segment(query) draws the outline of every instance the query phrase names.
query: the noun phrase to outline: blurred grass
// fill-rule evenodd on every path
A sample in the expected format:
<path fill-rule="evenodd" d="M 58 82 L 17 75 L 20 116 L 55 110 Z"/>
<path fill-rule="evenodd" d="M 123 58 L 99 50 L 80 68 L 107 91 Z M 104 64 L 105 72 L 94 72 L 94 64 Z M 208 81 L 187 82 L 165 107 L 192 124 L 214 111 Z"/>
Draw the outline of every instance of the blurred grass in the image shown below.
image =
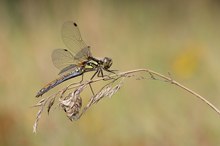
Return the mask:
<path fill-rule="evenodd" d="M 112 1 L 104 0 L 90 1 L 86 0 L 80 1 L 55 1 L 1 0 L 0 5 L 0 16 L 1 20 L 0 31 L 0 66 L 1 70 L 0 81 L 0 145 L 88 145 L 165 145 L 174 146 L 197 145 L 219 145 L 220 128 L 219 127 L 219 116 L 203 103 L 190 95 L 168 84 L 147 80 L 139 81 L 129 80 L 113 98 L 104 100 L 90 110 L 78 122 L 70 122 L 59 108 L 55 109 L 48 117 L 45 112 L 40 122 L 38 135 L 32 134 L 32 126 L 37 110 L 29 107 L 37 101 L 34 97 L 36 93 L 43 85 L 57 77 L 58 70 L 53 67 L 50 56 L 53 49 L 65 47 L 60 36 L 60 29 L 64 21 L 71 20 L 78 22 L 83 37 L 86 43 L 92 46 L 92 52 L 94 56 L 108 56 L 113 58 L 114 63 L 112 68 L 121 70 L 121 71 L 138 68 L 149 68 L 165 74 L 170 71 L 174 78 L 190 88 L 205 96 L 219 107 L 220 81 L 219 71 L 220 21 L 219 17 L 220 11 L 220 3 L 216 0 L 175 1 L 171 0 L 163 1 Z"/>

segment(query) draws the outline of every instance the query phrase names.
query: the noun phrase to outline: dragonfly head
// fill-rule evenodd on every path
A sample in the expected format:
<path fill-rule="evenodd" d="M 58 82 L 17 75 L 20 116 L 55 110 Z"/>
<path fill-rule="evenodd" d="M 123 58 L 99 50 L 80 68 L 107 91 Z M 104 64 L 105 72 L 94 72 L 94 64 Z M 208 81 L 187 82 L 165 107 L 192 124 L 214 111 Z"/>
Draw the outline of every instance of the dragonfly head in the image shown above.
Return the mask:
<path fill-rule="evenodd" d="M 107 57 L 104 57 L 103 61 L 103 65 L 104 69 L 107 69 L 111 67 L 112 63 L 112 59 Z"/>

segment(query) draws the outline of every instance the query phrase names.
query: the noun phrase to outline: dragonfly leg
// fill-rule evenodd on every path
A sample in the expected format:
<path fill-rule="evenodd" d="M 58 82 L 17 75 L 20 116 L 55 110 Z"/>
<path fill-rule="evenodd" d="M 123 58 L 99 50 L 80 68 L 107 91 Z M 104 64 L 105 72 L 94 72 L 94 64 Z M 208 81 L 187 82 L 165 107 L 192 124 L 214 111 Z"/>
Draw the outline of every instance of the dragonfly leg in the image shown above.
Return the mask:
<path fill-rule="evenodd" d="M 108 75 L 103 75 L 103 70 L 101 70 L 101 77 L 109 77 L 102 80 L 105 80 L 116 79 Z M 113 70 L 111 70 L 103 69 L 106 71 L 114 74 L 117 75 Z"/>
<path fill-rule="evenodd" d="M 95 77 L 98 72 L 99 75 L 100 69 L 98 69 L 93 75 L 90 80 L 91 80 Z"/>
<path fill-rule="evenodd" d="M 99 74 L 100 70 L 98 69 L 93 75 L 90 80 L 91 80 L 97 75 L 95 74 Z M 89 85 L 91 91 L 94 97 L 95 94 L 91 84 L 90 82 Z"/>
<path fill-rule="evenodd" d="M 89 82 L 89 86 L 91 91 L 94 97 L 95 94 L 91 84 Z"/>
<path fill-rule="evenodd" d="M 114 72 L 119 70 L 111 70 L 105 69 L 105 71 L 112 73 L 116 75 L 118 75 Z"/>
<path fill-rule="evenodd" d="M 82 83 L 84 75 L 84 74 L 81 75 L 82 77 L 79 83 Z"/>
<path fill-rule="evenodd" d="M 96 76 L 101 77 L 102 77 L 104 81 L 111 79 L 114 79 L 108 75 L 104 75 L 103 70 L 101 68 L 100 71 L 98 75 Z M 109 78 L 104 78 L 104 77 L 108 77 Z"/>
<path fill-rule="evenodd" d="M 99 77 L 104 77 L 103 70 L 101 69 L 99 69 L 99 71 L 97 75 Z"/>

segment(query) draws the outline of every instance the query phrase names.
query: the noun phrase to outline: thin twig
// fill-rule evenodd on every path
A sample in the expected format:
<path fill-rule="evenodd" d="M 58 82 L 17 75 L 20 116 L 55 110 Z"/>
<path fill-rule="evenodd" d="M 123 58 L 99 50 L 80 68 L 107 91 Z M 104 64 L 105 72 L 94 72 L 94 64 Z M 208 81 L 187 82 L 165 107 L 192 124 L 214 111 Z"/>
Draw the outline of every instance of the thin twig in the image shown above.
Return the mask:
<path fill-rule="evenodd" d="M 164 79 L 166 80 L 164 81 L 169 81 L 170 83 L 175 85 L 186 91 L 195 96 L 204 102 L 209 106 L 216 112 L 217 112 L 220 117 L 220 110 L 216 107 L 204 97 L 200 95 L 194 91 L 188 88 L 176 81 L 171 78 L 171 76 L 169 77 L 167 77 L 157 72 L 147 69 L 136 69 L 138 70 L 133 70 L 126 72 L 122 73 L 124 74 L 128 74 L 136 72 L 140 72 L 142 71 L 150 73 L 150 75 L 155 75 Z"/>

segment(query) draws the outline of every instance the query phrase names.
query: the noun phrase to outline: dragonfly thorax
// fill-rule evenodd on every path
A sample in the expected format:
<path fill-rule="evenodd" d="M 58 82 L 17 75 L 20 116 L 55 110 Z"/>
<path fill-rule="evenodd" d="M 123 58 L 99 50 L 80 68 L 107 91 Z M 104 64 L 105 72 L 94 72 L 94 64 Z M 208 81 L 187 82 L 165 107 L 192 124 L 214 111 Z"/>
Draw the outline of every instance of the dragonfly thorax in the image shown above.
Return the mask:
<path fill-rule="evenodd" d="M 99 68 L 100 67 L 107 70 L 108 69 L 111 67 L 112 63 L 112 59 L 107 57 L 101 58 L 103 59 L 99 59 L 91 57 L 90 56 L 89 61 L 85 62 L 86 64 L 86 68 Z"/>

